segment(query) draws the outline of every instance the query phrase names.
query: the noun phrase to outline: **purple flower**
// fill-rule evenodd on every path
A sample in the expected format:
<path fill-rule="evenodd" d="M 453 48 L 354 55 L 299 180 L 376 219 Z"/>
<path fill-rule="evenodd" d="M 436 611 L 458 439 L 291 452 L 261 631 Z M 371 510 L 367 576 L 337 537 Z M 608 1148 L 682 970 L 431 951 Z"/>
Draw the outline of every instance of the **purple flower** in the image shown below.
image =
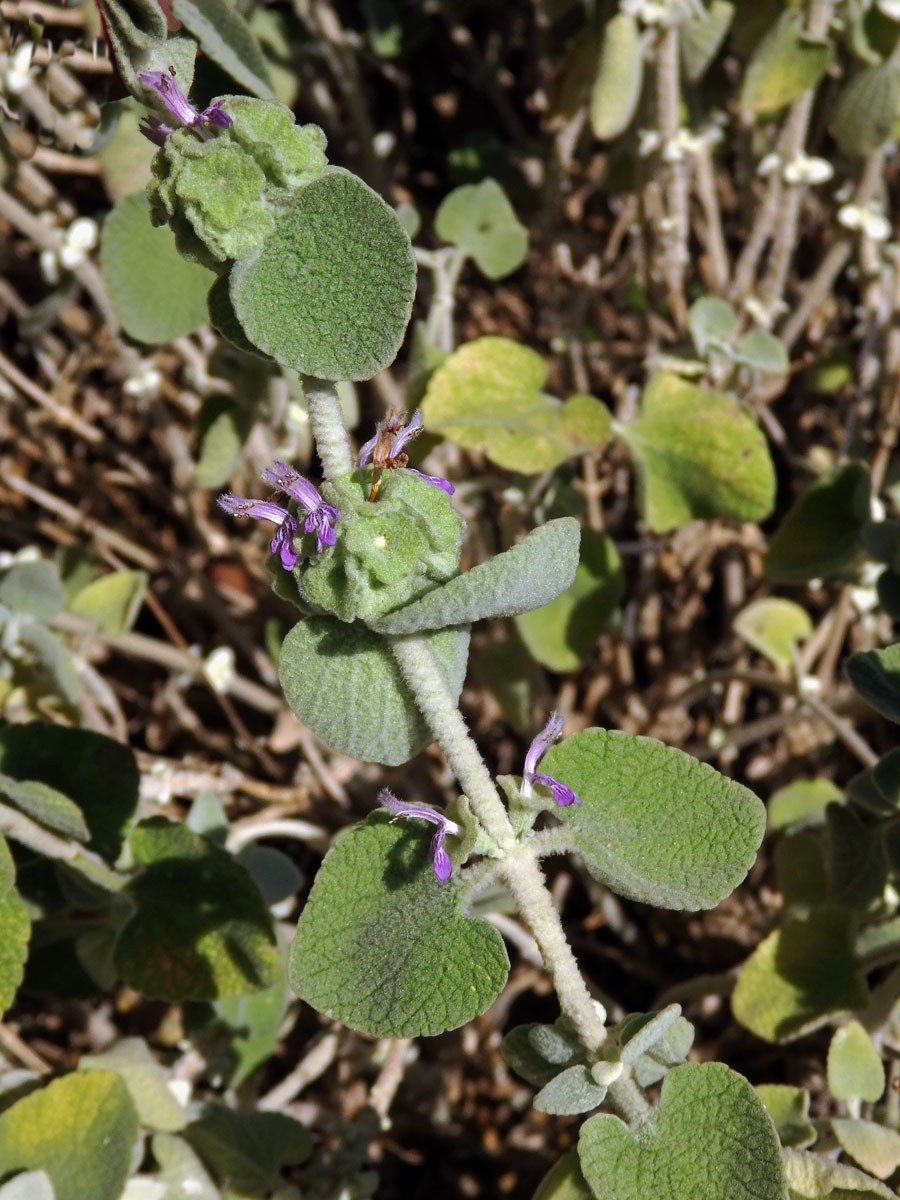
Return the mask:
<path fill-rule="evenodd" d="M 430 851 L 435 874 L 439 882 L 446 882 L 450 878 L 452 871 L 451 860 L 442 846 L 447 832 L 458 837 L 461 832 L 460 826 L 441 813 L 430 807 L 408 804 L 398 799 L 387 789 L 381 789 L 378 797 L 379 805 L 395 814 L 393 819 L 401 817 L 415 817 L 423 819 L 439 827 L 431 840 Z"/>
<path fill-rule="evenodd" d="M 553 711 L 544 728 L 533 740 L 526 756 L 524 772 L 520 792 L 523 797 L 528 798 L 532 796 L 534 782 L 550 788 L 557 806 L 567 807 L 573 804 L 581 805 L 581 800 L 577 793 L 567 786 L 546 773 L 536 771 L 537 764 L 549 748 L 559 738 L 563 728 L 563 718 Z"/>
<path fill-rule="evenodd" d="M 306 533 L 317 533 L 317 550 L 320 554 L 325 546 L 334 546 L 336 542 L 336 533 L 333 526 L 340 516 L 340 511 L 335 507 L 325 502 L 316 487 L 283 462 L 276 460 L 273 465 L 263 472 L 263 478 L 293 498 L 308 512 L 303 527 Z"/>
<path fill-rule="evenodd" d="M 237 516 L 242 516 L 274 522 L 278 527 L 271 543 L 271 553 L 280 553 L 281 565 L 288 571 L 295 566 L 300 556 L 294 547 L 294 539 L 299 531 L 298 521 L 287 509 L 268 501 L 248 499 L 228 494 L 218 497 L 218 503 L 225 511 Z"/>
<path fill-rule="evenodd" d="M 375 466 L 375 479 L 369 499 L 373 500 L 378 490 L 381 474 L 385 468 L 394 469 L 407 467 L 408 459 L 405 447 L 423 431 L 421 412 L 417 409 L 410 421 L 405 424 L 403 416 L 391 411 L 384 421 L 377 423 L 375 434 L 360 449 L 357 462 L 360 468 L 373 461 Z M 456 490 L 451 483 L 441 477 L 431 476 L 409 467 L 410 472 L 451 495 Z"/>
<path fill-rule="evenodd" d="M 194 108 L 180 89 L 173 76 L 163 71 L 153 71 L 139 74 L 139 80 L 158 93 L 169 111 L 176 118 L 177 126 L 172 126 L 153 116 L 144 117 L 139 127 L 141 132 L 157 145 L 162 145 L 168 135 L 181 125 L 195 129 L 203 136 L 211 126 L 225 128 L 232 124 L 232 119 L 223 109 L 224 100 L 218 100 L 201 112 Z"/>

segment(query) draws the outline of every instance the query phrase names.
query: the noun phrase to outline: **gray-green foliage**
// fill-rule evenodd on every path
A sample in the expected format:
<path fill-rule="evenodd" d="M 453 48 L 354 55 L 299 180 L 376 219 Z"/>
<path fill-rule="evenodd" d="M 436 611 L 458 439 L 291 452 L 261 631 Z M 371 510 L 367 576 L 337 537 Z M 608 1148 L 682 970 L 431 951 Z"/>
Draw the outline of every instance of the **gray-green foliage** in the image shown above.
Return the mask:
<path fill-rule="evenodd" d="M 499 279 L 517 269 L 525 261 L 528 245 L 528 231 L 518 220 L 514 210 L 497 180 L 487 178 L 476 184 L 463 185 L 447 195 L 439 206 L 435 218 L 435 230 L 442 239 L 455 245 L 473 259 L 484 274 L 491 280 Z"/>
<path fill-rule="evenodd" d="M 729 781 L 707 765 L 657 741 L 620 732 L 591 729 L 572 735 L 545 755 L 541 768 L 574 789 L 581 798 L 581 805 L 556 810 L 555 815 L 591 874 L 619 894 L 664 908 L 695 909 L 713 907 L 739 884 L 750 868 L 764 833 L 765 813 L 762 804 L 747 788 Z"/>
<path fill-rule="evenodd" d="M 869 517 L 869 471 L 863 463 L 851 462 L 812 484 L 799 498 L 782 521 L 770 543 L 765 562 L 766 572 L 773 580 L 789 583 L 804 582 L 816 577 L 833 575 L 851 566 L 863 550 L 863 536 Z"/>
<path fill-rule="evenodd" d="M 850 680 L 856 690 L 872 707 L 891 720 L 900 722 L 900 642 L 882 649 L 854 653 L 846 662 L 845 669 Z"/>
<path fill-rule="evenodd" d="M 389 641 L 359 622 L 348 624 L 328 615 L 300 621 L 285 638 L 279 659 L 279 678 L 289 704 L 303 722 L 335 749 L 361 759 L 393 765 L 402 764 L 434 739 L 393 659 Z M 456 702 L 462 688 L 468 653 L 469 630 L 465 625 L 424 634 L 451 699 Z"/>
<path fill-rule="evenodd" d="M 273 99 L 267 63 L 258 43 L 243 17 L 223 0 L 172 0 L 172 10 L 174 14 L 203 47 L 204 53 L 244 88 L 261 99 Z"/>
<path fill-rule="evenodd" d="M 589 107 L 591 128 L 596 138 L 605 141 L 618 136 L 629 126 L 637 108 L 643 81 L 643 48 L 637 22 L 633 15 L 621 12 L 613 16 L 604 27 L 595 75 L 592 87 Z"/>
<path fill-rule="evenodd" d="M 372 468 L 364 468 L 322 486 L 322 496 L 340 510 L 335 546 L 313 554 L 294 569 L 298 594 L 313 613 L 332 613 L 347 623 L 359 619 L 375 625 L 387 613 L 411 602 L 457 574 L 464 523 L 445 492 L 406 470 L 386 471 L 375 499 L 369 502 L 373 476 Z M 472 619 L 462 615 L 455 619 L 420 625 L 416 628 L 437 628 L 451 624 L 463 624 Z"/>
<path fill-rule="evenodd" d="M 674 1069 L 664 1082 L 659 1103 L 636 1126 L 628 1127 L 617 1117 L 604 1114 L 589 1119 L 582 1128 L 578 1145 L 581 1168 L 597 1200 L 669 1200 L 787 1200 L 788 1192 L 781 1164 L 781 1151 L 775 1129 L 761 1101 L 747 1081 L 721 1063 L 689 1064 Z"/>
<path fill-rule="evenodd" d="M 376 1037 L 428 1036 L 458 1027 L 486 1009 L 502 988 L 508 972 L 508 961 L 501 937 L 492 926 L 463 914 L 464 888 L 456 875 L 442 885 L 427 865 L 431 826 L 405 823 L 400 827 L 379 816 L 345 833 L 326 856 L 300 920 L 291 954 L 289 973 L 292 988 L 317 1010 Z M 445 847 L 453 856 L 451 838 Z"/>

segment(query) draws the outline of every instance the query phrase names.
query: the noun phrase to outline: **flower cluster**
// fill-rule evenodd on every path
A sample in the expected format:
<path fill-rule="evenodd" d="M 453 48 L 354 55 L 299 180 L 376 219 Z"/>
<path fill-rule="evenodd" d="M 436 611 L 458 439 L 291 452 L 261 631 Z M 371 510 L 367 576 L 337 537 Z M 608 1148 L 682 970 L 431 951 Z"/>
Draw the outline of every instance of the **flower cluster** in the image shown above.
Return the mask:
<path fill-rule="evenodd" d="M 232 124 L 232 119 L 222 108 L 224 101 L 218 100 L 201 112 L 194 108 L 185 96 L 172 76 L 162 71 L 153 71 L 139 74 L 140 81 L 157 92 L 180 127 L 191 127 L 203 136 L 213 127 L 226 128 Z M 153 116 L 145 116 L 139 126 L 141 133 L 157 145 L 162 146 L 167 136 L 175 130 L 176 126 L 170 125 Z"/>
<path fill-rule="evenodd" d="M 374 500 L 380 485 L 380 479 L 384 469 L 406 468 L 412 473 L 451 495 L 456 490 L 451 483 L 441 477 L 428 475 L 408 466 L 408 457 L 405 450 L 406 446 L 423 431 L 421 412 L 417 409 L 409 423 L 404 423 L 404 417 L 392 411 L 383 421 L 377 424 L 375 434 L 360 448 L 357 465 L 361 468 L 372 462 L 375 469 L 372 490 L 368 499 Z"/>
<path fill-rule="evenodd" d="M 296 501 L 307 513 L 302 528 L 306 534 L 316 533 L 317 552 L 321 553 L 325 546 L 333 546 L 337 540 L 334 525 L 340 517 L 339 510 L 326 502 L 312 484 L 283 462 L 277 461 L 263 472 L 263 478 Z M 295 566 L 300 556 L 293 543 L 300 530 L 300 522 L 288 509 L 270 501 L 256 500 L 226 494 L 219 497 L 218 504 L 230 514 L 275 522 L 278 528 L 271 542 L 271 552 L 279 554 L 282 566 L 288 571 Z"/>

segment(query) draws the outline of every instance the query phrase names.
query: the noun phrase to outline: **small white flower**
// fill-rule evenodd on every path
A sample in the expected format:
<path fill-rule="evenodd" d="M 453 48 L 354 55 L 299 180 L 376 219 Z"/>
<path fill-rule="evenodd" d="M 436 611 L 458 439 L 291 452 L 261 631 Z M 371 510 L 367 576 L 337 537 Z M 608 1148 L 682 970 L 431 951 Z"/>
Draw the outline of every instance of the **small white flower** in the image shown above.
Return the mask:
<path fill-rule="evenodd" d="M 849 230 L 859 231 L 872 240 L 878 242 L 886 241 L 891 236 L 891 225 L 880 209 L 874 205 L 863 207 L 852 204 L 846 204 L 838 211 L 837 218 L 840 224 Z"/>
<path fill-rule="evenodd" d="M 770 152 L 764 156 L 758 165 L 757 170 L 757 174 L 764 177 L 771 175 L 778 171 L 781 166 L 781 160 L 780 155 L 775 152 Z"/>
<path fill-rule="evenodd" d="M 24 92 L 33 73 L 31 65 L 35 46 L 33 42 L 25 42 L 10 56 L 3 80 L 4 90 L 10 95 L 19 95 Z"/>
<path fill-rule="evenodd" d="M 161 372 L 151 364 L 142 364 L 142 369 L 137 373 L 130 375 L 125 381 L 122 389 L 125 394 L 136 397 L 157 395 L 163 380 Z"/>
<path fill-rule="evenodd" d="M 660 146 L 662 142 L 661 134 L 656 129 L 642 129 L 638 131 L 638 153 L 639 157 L 648 157 L 656 151 Z"/>
<path fill-rule="evenodd" d="M 790 184 L 803 184 L 814 185 L 826 182 L 833 177 L 834 169 L 831 163 L 824 159 L 816 157 L 812 157 L 800 152 L 792 162 L 785 164 L 783 171 L 783 179 Z"/>
<path fill-rule="evenodd" d="M 207 679 L 215 691 L 219 694 L 226 694 L 235 676 L 235 655 L 233 649 L 229 646 L 222 646 L 211 652 L 204 661 L 204 672 Z"/>
<path fill-rule="evenodd" d="M 59 263 L 68 270 L 72 270 L 82 262 L 90 251 L 98 244 L 98 225 L 93 219 L 83 217 L 75 219 L 65 232 L 59 252 Z"/>

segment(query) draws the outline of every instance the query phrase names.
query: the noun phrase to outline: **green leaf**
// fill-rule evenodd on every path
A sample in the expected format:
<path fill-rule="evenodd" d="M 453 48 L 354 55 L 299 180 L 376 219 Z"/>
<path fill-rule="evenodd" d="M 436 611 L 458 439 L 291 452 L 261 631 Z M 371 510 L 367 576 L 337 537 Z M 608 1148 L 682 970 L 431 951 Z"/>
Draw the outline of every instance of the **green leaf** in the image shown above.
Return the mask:
<path fill-rule="evenodd" d="M 712 0 L 706 12 L 701 16 L 695 16 L 679 25 L 679 44 L 686 77 L 692 83 L 701 79 L 716 56 L 723 43 L 735 13 L 735 4 L 725 0 Z"/>
<path fill-rule="evenodd" d="M 781 1152 L 775 1130 L 760 1099 L 746 1080 L 721 1063 L 689 1064 L 674 1069 L 664 1081 L 658 1108 L 652 1109 L 637 1125 L 629 1128 L 617 1117 L 605 1114 L 592 1117 L 582 1126 L 578 1149 L 582 1170 L 597 1200 L 705 1200 L 787 1200 L 787 1187 L 781 1165 Z"/>
<path fill-rule="evenodd" d="M 116 949 L 116 964 L 124 981 L 148 996 L 174 1000 L 211 1000 L 223 996 L 253 992 L 274 985 L 283 969 L 268 909 L 256 885 L 232 857 L 182 825 L 159 817 L 143 821 L 132 834 L 131 843 L 137 865 L 144 868 L 126 888 L 137 910 L 122 931 Z"/>
<path fill-rule="evenodd" d="M 531 475 L 559 465 L 586 445 L 599 445 L 609 439 L 611 423 L 606 407 L 592 397 L 576 396 L 564 404 L 543 392 L 548 370 L 542 358 L 529 348 L 502 337 L 486 336 L 465 344 L 448 357 L 432 374 L 421 406 L 426 427 L 471 451 L 484 453 L 499 466 Z"/>
<path fill-rule="evenodd" d="M 838 1016 L 864 1008 L 868 998 L 866 983 L 854 959 L 852 918 L 844 909 L 817 908 L 804 917 L 791 917 L 762 941 L 743 964 L 732 997 L 734 1017 L 754 1034 L 772 1042 L 787 1042 L 817 1028 Z"/>
<path fill-rule="evenodd" d="M 354 1028 L 379 1037 L 428 1036 L 459 1027 L 487 1009 L 506 982 L 509 964 L 501 936 L 490 924 L 464 916 L 462 904 L 466 891 L 457 874 L 439 884 L 429 862 L 430 833 L 408 823 L 392 824 L 382 815 L 348 831 L 326 855 L 299 923 L 290 959 L 289 976 L 294 992 L 319 1011 Z"/>
<path fill-rule="evenodd" d="M 858 1194 L 858 1200 L 896 1200 L 896 1193 L 884 1184 L 850 1165 L 817 1155 L 808 1151 L 785 1149 L 783 1153 L 783 1162 L 792 1200 L 796 1197 L 800 1200 L 823 1200 L 827 1197 L 831 1200 L 853 1200 Z"/>
<path fill-rule="evenodd" d="M 209 1104 L 205 1109 L 202 1116 L 188 1127 L 185 1134 L 187 1140 L 218 1178 L 236 1190 L 254 1195 L 261 1191 L 268 1192 L 281 1183 L 280 1172 L 282 1168 L 303 1162 L 312 1151 L 312 1139 L 306 1128 L 296 1120 L 280 1112 L 237 1112 L 219 1104 Z"/>
<path fill-rule="evenodd" d="M 99 7 L 108 23 L 113 22 L 121 33 L 134 48 L 148 48 L 164 41 L 166 37 L 167 27 L 166 18 L 161 5 L 155 0 L 100 0 Z"/>
<path fill-rule="evenodd" d="M 840 802 L 844 795 L 831 780 L 824 778 L 797 779 L 774 793 L 768 801 L 768 818 L 770 827 L 775 830 L 821 822 L 826 806 L 831 802 Z"/>
<path fill-rule="evenodd" d="M 223 1200 L 222 1194 L 213 1181 L 202 1162 L 193 1149 L 182 1137 L 162 1133 L 154 1135 L 151 1141 L 152 1154 L 160 1169 L 156 1177 L 168 1187 L 164 1200 Z"/>
<path fill-rule="evenodd" d="M 184 1128 L 188 1122 L 186 1110 L 178 1102 L 169 1086 L 170 1075 L 152 1055 L 145 1041 L 139 1037 L 122 1038 L 102 1053 L 81 1056 L 78 1069 L 111 1071 L 120 1076 L 126 1085 L 136 1108 L 141 1125 L 154 1131 L 174 1133 Z"/>
<path fill-rule="evenodd" d="M 242 16 L 222 0 L 172 0 L 172 12 L 201 45 L 201 51 L 251 94 L 265 100 L 274 98 L 270 83 L 269 73 L 265 58 L 256 39 Z"/>
<path fill-rule="evenodd" d="M 588 1186 L 581 1170 L 577 1150 L 573 1149 L 563 1155 L 544 1177 L 534 1195 L 533 1200 L 594 1200 L 594 1194 Z"/>
<path fill-rule="evenodd" d="M 148 573 L 138 570 L 118 570 L 94 580 L 78 592 L 68 605 L 69 611 L 86 618 L 108 637 L 117 637 L 131 629 L 142 606 L 148 581 Z"/>
<path fill-rule="evenodd" d="M 796 646 L 812 633 L 813 625 L 809 614 L 798 604 L 791 600 L 775 597 L 768 597 L 749 603 L 734 619 L 734 630 L 746 643 L 770 660 L 773 664 L 789 666 L 793 663 Z"/>
<path fill-rule="evenodd" d="M 900 69 L 893 56 L 885 62 L 863 69 L 850 80 L 840 94 L 833 118 L 833 131 L 843 154 L 854 156 L 868 155 L 896 135 L 896 123 L 900 118 Z"/>
<path fill-rule="evenodd" d="M 862 535 L 869 516 L 869 472 L 865 464 L 853 461 L 815 483 L 803 493 L 787 514 L 773 537 L 766 555 L 765 568 L 767 575 L 776 582 L 799 583 L 836 574 L 850 565 L 862 551 Z"/>
<path fill-rule="evenodd" d="M 831 1126 L 840 1145 L 864 1170 L 882 1180 L 887 1179 L 900 1165 L 900 1133 L 869 1120 L 832 1118 Z"/>
<path fill-rule="evenodd" d="M 644 391 L 641 417 L 619 429 L 635 455 L 639 473 L 643 516 L 654 533 L 665 533 L 690 520 L 721 517 L 745 521 L 761 521 L 772 509 L 775 492 L 774 469 L 766 442 L 752 417 L 732 397 L 700 388 L 671 373 L 656 374 Z"/>
<path fill-rule="evenodd" d="M 780 1084 L 757 1085 L 756 1089 L 774 1123 L 782 1145 L 802 1149 L 814 1143 L 817 1137 L 816 1131 L 809 1119 L 810 1094 L 803 1088 Z"/>
<path fill-rule="evenodd" d="M 25 614 L 38 621 L 49 621 L 60 612 L 65 603 L 65 591 L 57 567 L 51 561 L 17 562 L 0 573 L 0 604 L 13 611 Z"/>
<path fill-rule="evenodd" d="M 794 832 L 777 843 L 775 849 L 775 864 L 777 880 L 785 908 L 794 905 L 808 906 L 825 903 L 828 895 L 828 882 L 822 841 L 812 834 Z"/>
<path fill-rule="evenodd" d="M 885 1070 L 881 1057 L 866 1029 L 857 1020 L 851 1020 L 835 1032 L 830 1043 L 827 1062 L 828 1087 L 833 1097 L 840 1102 L 857 1099 L 873 1103 L 881 1099 L 885 1088 Z"/>
<path fill-rule="evenodd" d="M 217 488 L 226 484 L 236 464 L 253 422 L 253 412 L 245 405 L 229 396 L 215 395 L 205 401 L 197 418 L 196 431 L 200 449 L 194 472 L 194 484 L 200 488 Z"/>
<path fill-rule="evenodd" d="M 381 633 L 404 635 L 424 630 L 437 630 L 491 617 L 504 617 L 538 608 L 557 596 L 569 586 L 575 576 L 581 530 L 575 518 L 563 516 L 532 531 L 517 545 L 437 587 L 419 599 L 370 623 Z"/>
<path fill-rule="evenodd" d="M 249 340 L 283 365 L 307 374 L 333 380 L 369 379 L 393 361 L 404 335 L 415 292 L 415 263 L 410 243 L 395 213 L 376 193 L 351 174 L 332 168 L 299 190 L 278 217 L 274 231 L 261 244 L 239 259 L 230 273 L 230 296 L 238 319 Z"/>
<path fill-rule="evenodd" d="M 787 349 L 782 341 L 774 335 L 763 330 L 751 330 L 740 337 L 734 350 L 731 355 L 733 361 L 748 366 L 759 373 L 778 374 L 786 374 L 791 367 Z"/>
<path fill-rule="evenodd" d="M 84 842 L 89 840 L 90 832 L 80 808 L 63 793 L 41 782 L 32 780 L 21 781 L 0 773 L 0 796 L 43 825 L 65 836 Z"/>
<path fill-rule="evenodd" d="M 66 796 L 82 811 L 91 834 L 90 847 L 112 863 L 118 856 L 126 829 L 138 803 L 139 775 L 132 750 L 114 740 L 88 730 L 34 722 L 26 725 L 13 725 L 0 729 L 0 771 L 18 780 L 38 780 Z"/>
<path fill-rule="evenodd" d="M 630 124 L 637 108 L 643 81 L 643 48 L 639 27 L 634 16 L 621 12 L 609 18 L 605 26 L 589 103 L 589 114 L 592 132 L 599 141 L 610 140 L 620 135 Z"/>
<path fill-rule="evenodd" d="M 39 1168 L 47 1172 L 53 1183 L 56 1200 L 119 1200 L 127 1178 L 139 1129 L 138 1117 L 124 1082 L 113 1072 L 94 1071 L 67 1075 L 20 1099 L 0 1115 L 0 1178 L 16 1169 Z"/>
<path fill-rule="evenodd" d="M 528 1024 L 516 1027 L 503 1037 L 500 1049 L 505 1060 L 511 1068 L 529 1083 L 542 1088 L 566 1068 L 583 1060 L 584 1054 L 575 1034 L 560 1019 L 552 1025 L 538 1024 Z"/>
<path fill-rule="evenodd" d="M 574 1115 L 590 1111 L 598 1107 L 606 1097 L 607 1087 L 596 1083 L 587 1067 L 579 1063 L 567 1068 L 546 1084 L 535 1097 L 533 1103 L 537 1111 L 554 1115 Z"/>
<path fill-rule="evenodd" d="M 827 41 L 813 41 L 805 32 L 805 13 L 800 9 L 785 10 L 758 44 L 746 69 L 740 97 L 740 109 L 759 115 L 767 115 L 777 112 L 818 82 L 831 61 L 832 47 Z"/>
<path fill-rule="evenodd" d="M 30 621 L 19 628 L 19 642 L 31 652 L 37 670 L 44 675 L 52 688 L 71 705 L 77 706 L 79 701 L 79 675 L 76 661 L 64 643 L 61 636 L 54 633 L 44 625 Z"/>
<path fill-rule="evenodd" d="M 723 299 L 713 296 L 701 296 L 691 306 L 687 315 L 688 327 L 698 354 L 704 357 L 712 347 L 719 347 L 729 339 L 737 326 L 738 317 L 732 305 Z"/>
<path fill-rule="evenodd" d="M 168 226 L 155 227 L 150 223 L 149 204 L 145 193 L 140 192 L 121 199 L 106 217 L 102 228 L 100 258 L 101 270 L 112 307 L 124 329 L 131 337 L 148 344 L 161 344 L 197 330 L 207 322 L 207 296 L 216 276 L 198 263 L 185 261 L 176 249 L 174 236 Z"/>
<path fill-rule="evenodd" d="M 846 660 L 845 671 L 854 688 L 866 702 L 884 716 L 900 723 L 900 642 L 883 649 L 854 653 Z"/>
<path fill-rule="evenodd" d="M 360 623 L 347 624 L 331 617 L 312 617 L 298 623 L 285 638 L 279 658 L 279 678 L 288 703 L 304 724 L 338 751 L 365 760 L 398 766 L 434 740 L 391 656 L 389 641 Z M 466 669 L 469 633 L 466 627 L 439 630 L 425 635 L 453 703 L 460 694 Z"/>
<path fill-rule="evenodd" d="M 828 836 L 831 895 L 835 903 L 849 907 L 863 908 L 881 895 L 887 881 L 887 867 L 881 830 L 868 819 L 857 813 L 853 807 L 833 803 L 826 810 Z"/>
<path fill-rule="evenodd" d="M 31 926 L 26 906 L 16 889 L 10 889 L 0 902 L 0 1018 L 10 1006 L 22 981 L 27 957 Z"/>
<path fill-rule="evenodd" d="M 615 731 L 591 729 L 571 735 L 542 759 L 542 770 L 572 787 L 583 802 L 554 812 L 591 874 L 620 895 L 666 908 L 694 910 L 713 907 L 742 881 L 753 862 L 765 828 L 765 809 L 752 792 L 720 775 L 715 769 L 655 740 Z"/>
<path fill-rule="evenodd" d="M 564 672 L 577 669 L 591 653 L 599 636 L 609 624 L 623 594 L 624 582 L 621 560 L 612 540 L 604 534 L 585 527 L 581 536 L 580 560 L 573 581 L 567 589 L 546 605 L 515 617 L 518 632 L 533 657 L 550 670 Z"/>
<path fill-rule="evenodd" d="M 526 259 L 528 245 L 528 231 L 519 221 L 503 189 L 495 179 L 487 178 L 476 184 L 463 185 L 447 195 L 439 206 L 435 218 L 435 231 L 441 239 L 456 246 L 474 260 L 484 275 L 493 280 L 499 279 L 518 269 Z"/>
<path fill-rule="evenodd" d="M 0 834 L 0 901 L 6 896 L 15 883 L 16 875 L 16 866 L 6 839 Z"/>

